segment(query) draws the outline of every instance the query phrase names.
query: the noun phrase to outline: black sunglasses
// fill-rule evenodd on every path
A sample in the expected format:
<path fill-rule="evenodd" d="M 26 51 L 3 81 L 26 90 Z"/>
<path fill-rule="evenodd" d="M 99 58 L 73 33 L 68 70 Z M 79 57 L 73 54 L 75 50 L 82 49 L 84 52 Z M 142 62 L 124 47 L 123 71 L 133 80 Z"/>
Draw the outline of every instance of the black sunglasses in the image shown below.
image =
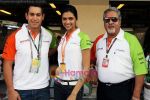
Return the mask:
<path fill-rule="evenodd" d="M 107 23 L 111 22 L 109 21 L 111 20 L 113 22 L 117 22 L 118 20 L 118 18 L 116 17 L 111 17 L 107 18 L 104 18 L 104 22 Z"/>

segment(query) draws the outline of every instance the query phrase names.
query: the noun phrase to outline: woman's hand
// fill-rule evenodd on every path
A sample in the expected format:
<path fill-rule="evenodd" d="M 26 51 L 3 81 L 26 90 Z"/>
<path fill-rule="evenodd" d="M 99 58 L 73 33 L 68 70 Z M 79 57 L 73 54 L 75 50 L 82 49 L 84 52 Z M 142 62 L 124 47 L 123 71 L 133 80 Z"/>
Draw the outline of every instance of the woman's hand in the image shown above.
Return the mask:
<path fill-rule="evenodd" d="M 67 99 L 68 100 L 76 100 L 76 95 L 75 94 L 71 94 Z"/>

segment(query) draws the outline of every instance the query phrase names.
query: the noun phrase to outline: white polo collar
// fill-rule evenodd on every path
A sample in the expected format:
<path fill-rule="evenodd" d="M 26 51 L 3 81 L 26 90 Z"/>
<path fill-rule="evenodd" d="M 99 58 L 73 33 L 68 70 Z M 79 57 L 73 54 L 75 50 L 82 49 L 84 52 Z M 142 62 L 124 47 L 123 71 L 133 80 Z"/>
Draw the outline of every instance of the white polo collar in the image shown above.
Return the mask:
<path fill-rule="evenodd" d="M 120 30 L 117 36 L 116 37 L 117 39 L 122 40 L 124 36 L 124 29 L 123 31 L 120 27 Z M 106 39 L 108 37 L 107 32 L 106 32 L 103 37 L 102 39 Z"/>
<path fill-rule="evenodd" d="M 80 32 L 80 28 L 77 28 L 72 34 L 72 36 L 79 33 Z M 62 38 L 66 38 L 65 37 L 67 33 L 66 31 L 64 35 Z"/>

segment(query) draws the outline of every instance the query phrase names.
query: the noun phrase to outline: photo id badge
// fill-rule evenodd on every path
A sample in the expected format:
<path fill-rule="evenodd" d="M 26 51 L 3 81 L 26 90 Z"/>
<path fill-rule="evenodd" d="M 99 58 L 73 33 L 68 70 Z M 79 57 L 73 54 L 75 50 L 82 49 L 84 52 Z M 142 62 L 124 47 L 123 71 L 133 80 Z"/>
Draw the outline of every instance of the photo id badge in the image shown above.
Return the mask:
<path fill-rule="evenodd" d="M 109 63 L 109 59 L 105 57 L 104 59 L 103 57 L 102 67 L 103 67 L 107 68 Z"/>
<path fill-rule="evenodd" d="M 31 73 L 38 73 L 38 72 L 40 65 L 40 60 L 36 58 L 32 59 L 32 62 L 30 70 Z"/>
<path fill-rule="evenodd" d="M 60 63 L 60 67 L 62 72 L 65 72 L 66 68 L 66 64 L 64 63 Z"/>

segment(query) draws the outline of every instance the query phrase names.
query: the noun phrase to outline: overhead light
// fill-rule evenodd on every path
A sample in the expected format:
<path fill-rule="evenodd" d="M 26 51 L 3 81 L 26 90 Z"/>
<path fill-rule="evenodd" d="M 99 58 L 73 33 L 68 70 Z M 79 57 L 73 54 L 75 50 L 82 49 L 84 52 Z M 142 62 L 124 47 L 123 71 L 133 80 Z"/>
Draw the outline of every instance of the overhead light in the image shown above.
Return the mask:
<path fill-rule="evenodd" d="M 58 10 L 56 10 L 56 13 L 59 15 L 61 15 L 61 12 Z"/>
<path fill-rule="evenodd" d="M 52 8 L 56 8 L 57 7 L 53 4 L 55 3 L 49 3 Z"/>
<path fill-rule="evenodd" d="M 121 9 L 124 5 L 125 4 L 119 4 L 119 7 L 118 5 L 117 9 Z"/>
<path fill-rule="evenodd" d="M 9 29 L 16 28 L 20 28 L 18 26 L 12 25 L 3 25 L 5 26 Z"/>
<path fill-rule="evenodd" d="M 2 12 L 6 14 L 11 15 L 11 13 L 7 11 L 3 10 L 0 10 L 0 12 Z"/>

